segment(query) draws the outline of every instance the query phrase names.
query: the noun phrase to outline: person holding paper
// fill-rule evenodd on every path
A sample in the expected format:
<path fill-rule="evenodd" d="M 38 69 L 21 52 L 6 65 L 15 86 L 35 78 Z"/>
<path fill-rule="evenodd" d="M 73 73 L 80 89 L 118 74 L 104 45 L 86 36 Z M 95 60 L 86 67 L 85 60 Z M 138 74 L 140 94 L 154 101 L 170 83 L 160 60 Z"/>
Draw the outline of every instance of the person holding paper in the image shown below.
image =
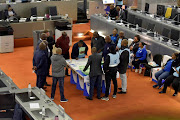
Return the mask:
<path fill-rule="evenodd" d="M 89 75 L 90 79 L 90 91 L 89 89 L 90 96 L 86 97 L 88 100 L 93 100 L 93 96 L 95 83 L 97 83 L 97 98 L 100 99 L 101 99 L 101 88 L 102 74 L 103 74 L 101 66 L 102 56 L 97 53 L 97 50 L 94 46 L 92 49 L 92 54 L 93 55 L 89 56 L 88 61 L 83 71 L 85 72 L 88 68 L 90 65 L 90 71 Z"/>
<path fill-rule="evenodd" d="M 78 60 L 80 58 L 85 58 L 86 54 L 87 56 L 88 46 L 82 41 L 84 40 L 80 40 L 80 41 L 74 44 L 72 49 L 71 58 L 74 59 Z"/>

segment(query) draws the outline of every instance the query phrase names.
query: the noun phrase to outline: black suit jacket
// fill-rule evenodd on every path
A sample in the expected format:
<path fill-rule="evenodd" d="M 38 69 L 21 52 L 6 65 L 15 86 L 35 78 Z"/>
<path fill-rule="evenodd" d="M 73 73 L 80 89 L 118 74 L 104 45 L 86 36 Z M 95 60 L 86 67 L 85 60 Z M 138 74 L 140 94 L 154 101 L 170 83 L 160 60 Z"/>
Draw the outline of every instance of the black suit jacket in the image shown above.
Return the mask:
<path fill-rule="evenodd" d="M 8 10 L 5 10 L 4 14 L 5 18 L 6 19 L 10 17 L 8 13 Z M 13 9 L 12 10 L 13 14 L 14 12 L 14 16 L 18 16 L 17 15 Z"/>

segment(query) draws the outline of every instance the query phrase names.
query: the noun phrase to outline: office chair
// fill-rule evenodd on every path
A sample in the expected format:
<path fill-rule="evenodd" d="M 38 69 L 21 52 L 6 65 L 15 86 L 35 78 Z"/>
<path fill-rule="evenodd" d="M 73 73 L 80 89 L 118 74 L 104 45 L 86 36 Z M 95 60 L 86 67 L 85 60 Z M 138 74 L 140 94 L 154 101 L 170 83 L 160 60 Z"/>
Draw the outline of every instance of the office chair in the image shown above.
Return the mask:
<path fill-rule="evenodd" d="M 152 31 L 153 33 L 155 26 L 155 24 L 153 24 L 149 23 L 147 29 L 148 30 Z"/>
<path fill-rule="evenodd" d="M 1 100 L 0 98 L 0 111 L 5 110 L 7 111 L 5 112 L 0 112 L 0 119 L 3 119 L 12 120 L 14 114 L 13 113 L 15 106 L 15 93 L 1 93 L 0 96 Z"/>
<path fill-rule="evenodd" d="M 145 12 L 148 13 L 149 13 L 149 4 L 147 3 L 145 3 Z"/>
<path fill-rule="evenodd" d="M 128 23 L 134 24 L 135 16 L 136 15 L 131 15 L 129 14 L 127 19 Z"/>
<path fill-rule="evenodd" d="M 173 40 L 178 41 L 179 37 L 179 33 L 180 34 L 178 30 L 171 29 L 171 33 L 170 38 Z"/>
<path fill-rule="evenodd" d="M 52 16 L 57 16 L 57 10 L 56 6 L 52 6 L 54 7 L 49 7 L 49 14 Z"/>
<path fill-rule="evenodd" d="M 165 6 L 163 5 L 157 5 L 157 15 L 159 16 L 163 16 L 165 13 Z"/>
<path fill-rule="evenodd" d="M 134 22 L 135 26 L 137 23 L 139 27 L 142 27 L 142 19 L 135 18 Z"/>
<path fill-rule="evenodd" d="M 168 40 L 170 31 L 171 30 L 164 28 L 162 32 L 162 35 L 164 40 L 162 41 L 167 42 L 168 42 L 169 38 Z"/>
<path fill-rule="evenodd" d="M 35 8 L 31 8 L 31 16 L 36 17 L 37 17 L 37 7 L 33 7 Z"/>
<path fill-rule="evenodd" d="M 5 12 L 1 11 L 0 12 L 0 20 L 5 19 L 3 17 L 3 13 Z"/>

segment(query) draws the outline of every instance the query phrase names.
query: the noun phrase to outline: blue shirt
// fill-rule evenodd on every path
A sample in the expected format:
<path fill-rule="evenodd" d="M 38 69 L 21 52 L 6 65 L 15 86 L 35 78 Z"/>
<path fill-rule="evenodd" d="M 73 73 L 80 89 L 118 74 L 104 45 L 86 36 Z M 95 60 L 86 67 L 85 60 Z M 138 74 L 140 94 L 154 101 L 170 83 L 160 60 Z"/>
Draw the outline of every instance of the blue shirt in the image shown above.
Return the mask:
<path fill-rule="evenodd" d="M 171 70 L 172 62 L 175 60 L 169 60 L 166 64 L 164 68 L 164 71 L 166 71 L 170 72 Z"/>
<path fill-rule="evenodd" d="M 118 49 L 119 48 L 121 48 L 121 44 L 122 40 L 120 37 L 117 44 Z"/>
<path fill-rule="evenodd" d="M 117 37 L 120 35 L 116 34 L 114 37 L 113 34 L 110 35 L 112 41 L 115 43 L 116 43 Z"/>
<path fill-rule="evenodd" d="M 142 48 L 142 50 L 139 46 L 137 53 L 136 51 L 136 57 L 140 59 L 138 60 L 146 60 L 147 52 L 145 48 Z"/>
<path fill-rule="evenodd" d="M 173 76 L 178 77 L 179 77 L 179 75 L 176 71 L 175 73 L 174 71 Z M 175 69 L 179 72 L 180 66 Z"/>

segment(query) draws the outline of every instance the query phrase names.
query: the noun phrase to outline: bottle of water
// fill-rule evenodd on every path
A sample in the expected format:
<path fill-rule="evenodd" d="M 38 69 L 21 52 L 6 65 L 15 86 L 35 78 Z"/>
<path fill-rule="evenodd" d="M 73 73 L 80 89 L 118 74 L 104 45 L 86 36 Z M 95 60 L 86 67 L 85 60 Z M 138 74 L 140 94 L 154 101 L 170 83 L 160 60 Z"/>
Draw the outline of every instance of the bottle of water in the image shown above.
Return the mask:
<path fill-rule="evenodd" d="M 57 117 L 56 115 L 54 120 L 59 120 L 58 115 Z"/>
<path fill-rule="evenodd" d="M 45 107 L 43 105 L 42 110 L 42 118 L 44 118 L 45 114 Z"/>
<path fill-rule="evenodd" d="M 154 37 L 157 37 L 157 35 L 155 31 L 154 33 Z"/>
<path fill-rule="evenodd" d="M 120 23 L 122 23 L 123 22 L 121 18 Z"/>
<path fill-rule="evenodd" d="M 136 24 L 136 30 L 140 29 L 139 28 L 138 24 Z"/>
<path fill-rule="evenodd" d="M 30 98 L 31 96 L 31 84 L 29 82 L 28 89 L 28 94 Z"/>
<path fill-rule="evenodd" d="M 168 40 L 167 45 L 170 46 L 171 46 L 171 40 Z"/>

